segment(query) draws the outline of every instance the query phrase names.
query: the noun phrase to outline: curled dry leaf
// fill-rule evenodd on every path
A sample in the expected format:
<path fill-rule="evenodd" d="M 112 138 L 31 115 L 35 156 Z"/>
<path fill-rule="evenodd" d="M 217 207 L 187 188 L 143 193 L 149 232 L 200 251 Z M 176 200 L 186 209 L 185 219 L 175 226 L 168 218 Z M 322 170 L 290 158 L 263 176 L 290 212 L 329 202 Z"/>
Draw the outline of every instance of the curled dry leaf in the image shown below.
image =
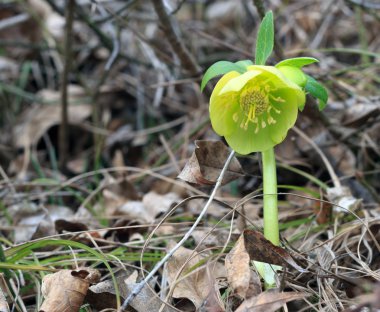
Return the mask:
<path fill-rule="evenodd" d="M 169 285 L 174 288 L 172 295 L 175 298 L 185 298 L 190 300 L 195 305 L 196 309 L 200 308 L 210 293 L 210 286 L 215 283 L 215 277 L 219 277 L 225 273 L 220 271 L 221 263 L 212 263 L 210 266 L 210 270 L 209 275 L 205 268 L 198 269 L 198 267 L 202 262 L 203 258 L 198 253 L 184 247 L 180 247 L 174 254 L 167 264 L 167 273 Z M 169 244 L 169 250 L 174 244 Z M 179 270 L 181 270 L 181 274 L 177 277 Z"/>
<path fill-rule="evenodd" d="M 246 250 L 244 243 L 244 237 L 240 235 L 240 237 L 233 248 L 225 258 L 225 265 L 227 273 L 227 279 L 231 288 L 235 294 L 242 298 L 246 298 L 246 296 L 249 286 L 251 273 L 250 264 L 250 257 Z"/>
<path fill-rule="evenodd" d="M 306 294 L 294 292 L 281 292 L 277 289 L 271 289 L 273 290 L 266 291 L 255 297 L 250 298 L 246 300 L 237 308 L 235 312 L 246 312 L 250 311 L 261 312 L 273 312 L 279 309 L 286 303 L 295 300 L 301 299 L 307 296 Z"/>
<path fill-rule="evenodd" d="M 214 185 L 230 153 L 229 148 L 220 141 L 213 141 L 199 140 L 195 142 L 196 147 L 194 152 L 179 175 L 178 178 L 190 183 L 205 185 Z M 223 179 L 223 184 L 230 182 L 244 175 L 244 173 L 239 162 L 236 158 L 233 158 Z"/>
<path fill-rule="evenodd" d="M 251 260 L 258 261 L 281 266 L 288 265 L 300 272 L 307 272 L 303 268 L 299 266 L 288 251 L 280 247 L 274 245 L 268 240 L 264 237 L 262 233 L 252 230 L 245 230 L 243 233 L 245 246 Z"/>
<path fill-rule="evenodd" d="M 90 284 L 98 282 L 100 278 L 100 274 L 97 270 L 88 268 L 83 268 L 76 270 L 63 270 L 53 274 L 46 275 L 43 280 L 41 288 L 42 293 L 45 299 L 39 311 L 40 312 L 77 312 L 82 305 Z"/>

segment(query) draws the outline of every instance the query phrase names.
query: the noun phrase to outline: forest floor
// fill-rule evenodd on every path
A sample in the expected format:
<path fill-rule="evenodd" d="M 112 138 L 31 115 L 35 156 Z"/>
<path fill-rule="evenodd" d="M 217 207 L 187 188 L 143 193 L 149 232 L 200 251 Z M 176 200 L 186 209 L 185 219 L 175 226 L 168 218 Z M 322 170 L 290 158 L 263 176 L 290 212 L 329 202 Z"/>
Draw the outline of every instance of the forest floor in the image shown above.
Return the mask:
<path fill-rule="evenodd" d="M 85 0 L 56 1 L 52 0 L 7 0 L 0 3 L 0 234 L 0 311 L 116 311 L 135 287 L 191 227 L 209 198 L 229 151 L 223 140 L 211 128 L 208 109 L 213 82 L 201 93 L 200 86 L 202 75 L 209 66 L 219 60 L 235 61 L 253 58 L 257 30 L 261 20 L 256 5 L 262 1 L 202 1 L 156 0 L 163 9 L 149 1 Z M 126 311 L 266 311 L 380 311 L 380 13 L 378 1 L 326 0 L 265 1 L 266 10 L 272 10 L 275 18 L 276 48 L 268 64 L 274 64 L 282 59 L 299 56 L 314 56 L 320 62 L 306 67 L 305 72 L 320 81 L 328 90 L 329 98 L 326 109 L 321 113 L 310 97 L 294 128 L 276 149 L 281 247 L 273 246 L 261 236 L 263 225 L 262 170 L 259 153 L 236 157 L 205 216 L 187 241 L 165 264 L 127 307 Z M 254 260 L 280 266 L 275 275 L 275 286 L 268 290 L 255 268 Z"/>

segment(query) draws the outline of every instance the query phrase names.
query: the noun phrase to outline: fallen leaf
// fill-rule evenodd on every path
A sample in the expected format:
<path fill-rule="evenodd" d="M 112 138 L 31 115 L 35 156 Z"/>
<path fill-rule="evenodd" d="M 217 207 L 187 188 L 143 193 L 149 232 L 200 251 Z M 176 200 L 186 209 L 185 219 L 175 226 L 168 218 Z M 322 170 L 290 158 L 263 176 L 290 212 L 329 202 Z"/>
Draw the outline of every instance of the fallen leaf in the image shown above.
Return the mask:
<path fill-rule="evenodd" d="M 195 150 L 182 171 L 179 175 L 178 178 L 190 183 L 205 185 L 211 185 L 215 184 L 226 161 L 230 153 L 229 148 L 220 141 L 213 141 L 199 140 L 195 142 L 196 147 Z M 236 158 L 233 158 L 223 178 L 223 184 L 230 182 L 244 175 L 243 171 L 239 162 Z"/>
<path fill-rule="evenodd" d="M 244 242 L 244 237 L 240 235 L 240 237 L 233 248 L 225 258 L 225 265 L 227 273 L 227 279 L 230 286 L 233 292 L 241 298 L 245 299 L 249 286 L 251 273 L 250 264 L 250 257 L 246 250 Z"/>
<path fill-rule="evenodd" d="M 149 223 L 153 223 L 155 219 L 154 220 L 154 216 L 150 215 L 147 211 L 145 205 L 140 201 L 129 201 L 124 204 L 116 209 L 115 214 L 118 215 L 122 215 L 124 219 L 132 221 L 135 221 L 141 224 Z"/>
<path fill-rule="evenodd" d="M 216 263 L 214 268 L 214 262 L 210 267 L 215 269 L 213 270 L 208 275 L 205 268 L 197 268 L 202 262 L 203 258 L 198 253 L 184 247 L 180 247 L 169 260 L 166 266 L 169 286 L 174 287 L 172 295 L 175 298 L 185 298 L 191 301 L 195 305 L 196 309 L 200 308 L 206 299 L 210 291 L 210 278 L 213 278 L 217 277 L 220 264 Z M 170 249 L 175 245 L 171 243 L 168 247 Z M 180 270 L 182 272 L 177 276 Z M 187 261 L 190 257 L 192 258 L 188 261 Z M 188 277 L 183 278 L 184 276 Z"/>
<path fill-rule="evenodd" d="M 273 312 L 279 309 L 286 303 L 294 300 L 298 300 L 307 296 L 303 293 L 291 292 L 281 292 L 277 289 L 272 289 L 262 293 L 255 297 L 250 298 L 244 301 L 234 312 L 246 312 L 250 311 L 261 312 Z"/>
<path fill-rule="evenodd" d="M 6 208 L 9 216 L 13 220 L 13 225 L 22 227 L 22 231 L 15 231 L 15 237 L 14 239 L 15 243 L 19 243 L 31 240 L 33 238 L 37 238 L 44 237 L 55 234 L 54 220 L 65 218 L 66 220 L 72 217 L 73 213 L 71 209 L 65 206 L 49 205 L 44 205 L 44 207 L 37 205 L 32 202 L 23 202 L 23 203 L 12 205 Z M 6 219 L 0 219 L 0 226 L 8 225 Z"/>
<path fill-rule="evenodd" d="M 151 288 L 154 284 L 154 281 L 150 283 L 150 287 L 146 284 L 136 297 L 131 301 L 130 306 L 134 309 L 130 309 L 126 311 L 136 311 L 140 312 L 153 311 L 160 311 L 161 306 L 164 305 L 162 312 L 172 312 L 177 311 L 169 305 L 165 304 Z M 90 287 L 89 294 L 86 298 L 91 305 L 96 307 L 98 310 L 110 308 L 116 308 L 116 294 L 112 280 L 106 280 Z M 137 279 L 138 275 L 137 271 L 135 271 L 128 276 L 124 273 L 116 277 L 117 283 L 121 297 L 124 301 L 137 284 Z"/>
<path fill-rule="evenodd" d="M 342 112 L 344 112 L 342 119 L 343 126 L 356 128 L 359 127 L 368 121 L 372 117 L 377 117 L 380 111 L 380 101 L 372 102 L 366 99 L 366 103 L 357 103 Z"/>
<path fill-rule="evenodd" d="M 53 274 L 46 275 L 42 282 L 41 291 L 45 299 L 39 311 L 42 312 L 77 312 L 82 305 L 90 284 L 98 282 L 100 278 L 100 274 L 97 270 L 88 268 L 82 268 L 77 270 L 63 270 Z"/>
<path fill-rule="evenodd" d="M 61 105 L 58 105 L 60 100 L 60 92 L 49 90 L 43 90 L 36 95 L 46 102 L 56 102 L 56 105 L 51 104 L 47 105 L 34 105 L 27 111 L 23 115 L 20 122 L 15 127 L 14 134 L 15 146 L 19 148 L 26 148 L 38 142 L 46 131 L 53 126 L 60 124 L 61 118 Z M 85 119 L 91 115 L 91 105 L 87 104 L 84 91 L 83 89 L 77 86 L 69 86 L 68 92 L 69 94 L 69 101 L 73 104 L 68 107 L 68 119 L 70 124 L 81 124 Z M 85 102 L 86 104 L 80 104 L 74 103 L 76 101 L 81 103 Z"/>
<path fill-rule="evenodd" d="M 10 311 L 9 308 L 6 297 L 5 296 L 3 292 L 2 287 L 0 287 L 0 312 L 8 312 Z M 3 279 L 4 279 L 3 274 L 4 273 L 0 273 L 0 281 Z M 2 283 L 0 282 L 0 286 L 1 286 Z"/>
<path fill-rule="evenodd" d="M 225 229 L 214 229 L 211 227 L 203 227 L 202 229 L 196 230 L 191 234 L 194 239 L 196 245 L 206 248 L 219 246 L 223 246 L 228 239 L 229 239 L 230 233 L 225 231 L 223 230 Z M 240 235 L 235 232 L 237 231 L 233 231 L 233 233 L 231 233 L 231 238 L 235 240 L 240 236 Z"/>
<path fill-rule="evenodd" d="M 156 217 L 161 214 L 166 212 L 175 204 L 181 200 L 177 194 L 172 192 L 167 193 L 163 195 L 158 194 L 155 192 L 147 192 L 149 193 L 145 194 L 142 200 L 143 203 L 146 208 L 148 214 L 154 217 Z"/>
<path fill-rule="evenodd" d="M 291 255 L 288 251 L 280 247 L 274 245 L 268 240 L 264 237 L 262 233 L 252 230 L 245 230 L 243 233 L 245 246 L 251 260 L 258 261 L 270 264 L 281 266 L 288 264 L 295 269 L 300 272 L 307 272 L 297 264 Z"/>
<path fill-rule="evenodd" d="M 358 209 L 362 202 L 362 200 L 354 197 L 353 196 L 349 188 L 344 186 L 341 186 L 337 187 L 327 188 L 327 197 L 330 202 L 334 203 L 333 208 L 334 211 L 337 212 L 349 213 Z"/>

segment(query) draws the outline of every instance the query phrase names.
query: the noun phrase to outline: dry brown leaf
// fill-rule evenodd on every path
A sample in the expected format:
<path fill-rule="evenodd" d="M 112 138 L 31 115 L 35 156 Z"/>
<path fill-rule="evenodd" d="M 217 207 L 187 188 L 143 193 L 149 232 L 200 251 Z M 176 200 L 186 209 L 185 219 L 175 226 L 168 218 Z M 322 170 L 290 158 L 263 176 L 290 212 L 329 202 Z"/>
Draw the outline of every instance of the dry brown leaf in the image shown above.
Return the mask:
<path fill-rule="evenodd" d="M 115 214 L 118 215 L 122 215 L 124 219 L 140 223 L 141 224 L 149 223 L 153 223 L 154 221 L 154 216 L 150 215 L 147 211 L 145 206 L 144 205 L 141 201 L 129 201 L 116 209 Z"/>
<path fill-rule="evenodd" d="M 203 259 L 198 253 L 184 247 L 180 247 L 174 254 L 168 262 L 167 265 L 167 270 L 168 282 L 171 287 L 175 287 L 173 293 L 173 298 L 185 298 L 190 300 L 198 310 L 202 306 L 210 291 L 210 285 L 214 283 L 214 281 L 210 281 L 210 276 L 214 276 L 218 274 L 217 272 L 220 268 L 220 264 L 216 263 L 215 269 L 208 274 L 207 273 L 205 268 L 199 269 L 194 269 L 194 267 L 198 266 Z M 186 264 L 178 277 L 176 276 L 186 262 Z M 168 248 L 171 249 L 174 244 L 169 244 Z M 209 267 L 214 268 L 214 263 Z M 192 258 L 187 262 L 187 261 L 191 256 Z M 186 279 L 182 277 L 187 276 Z"/>
<path fill-rule="evenodd" d="M 273 290 L 266 291 L 255 297 L 250 298 L 246 300 L 237 308 L 235 312 L 246 312 L 250 311 L 261 312 L 273 312 L 279 309 L 286 303 L 294 300 L 303 299 L 306 295 L 302 293 L 292 292 L 281 292 L 277 289 L 271 289 Z"/>
<path fill-rule="evenodd" d="M 37 94 L 42 100 L 49 102 L 57 102 L 56 105 L 51 104 L 47 105 L 33 105 L 23 116 L 20 123 L 15 126 L 14 134 L 15 146 L 19 148 L 26 148 L 38 141 L 49 128 L 60 123 L 61 117 L 61 106 L 58 104 L 60 100 L 60 92 L 49 90 L 44 90 Z M 71 124 L 80 124 L 91 115 L 91 105 L 82 103 L 86 103 L 85 94 L 81 87 L 74 86 L 69 86 L 69 101 L 73 104 L 69 106 L 68 113 L 68 119 Z"/>
<path fill-rule="evenodd" d="M 24 202 L 7 207 L 7 212 L 9 216 L 13 221 L 13 225 L 22 227 L 22 231 L 15 231 L 15 242 L 18 243 L 28 241 L 34 238 L 44 237 L 55 234 L 54 221 L 63 218 L 68 219 L 72 217 L 73 213 L 71 209 L 65 206 L 49 205 L 40 206 L 35 204 L 32 202 Z M 7 225 L 7 220 L 3 218 L 0 218 L 0 226 L 3 226 Z"/>
<path fill-rule="evenodd" d="M 89 296 L 85 298 L 93 306 L 99 310 L 109 308 L 116 308 L 116 299 L 114 285 L 112 280 L 106 280 L 90 287 L 89 292 Z M 130 305 L 133 309 L 126 311 L 136 311 L 140 312 L 155 311 L 159 311 L 163 303 L 155 292 L 154 294 L 151 288 L 145 285 L 139 294 L 131 301 Z M 121 297 L 124 301 L 137 283 L 138 274 L 136 270 L 133 273 L 128 276 L 124 273 L 116 278 Z M 165 304 L 161 312 L 172 312 L 177 311 L 170 306 Z"/>
<path fill-rule="evenodd" d="M 242 298 L 246 298 L 246 296 L 249 286 L 251 273 L 250 264 L 250 257 L 246 250 L 244 242 L 244 237 L 240 235 L 240 237 L 233 248 L 225 258 L 225 265 L 227 273 L 227 279 L 232 290 L 235 294 Z"/>
<path fill-rule="evenodd" d="M 77 270 L 63 270 L 53 274 L 46 275 L 42 282 L 41 290 L 45 299 L 39 311 L 42 312 L 77 312 L 82 305 L 90 284 L 98 282 L 100 278 L 100 274 L 97 270 L 88 268 L 82 268 Z"/>
<path fill-rule="evenodd" d="M 166 213 L 173 205 L 181 200 L 177 194 L 172 192 L 167 193 L 163 195 L 158 194 L 155 192 L 148 192 L 148 193 L 144 195 L 142 201 L 149 215 L 155 217 L 162 213 Z"/>
<path fill-rule="evenodd" d="M 220 141 L 213 141 L 199 140 L 195 142 L 196 147 L 194 152 L 186 164 L 184 168 L 178 177 L 186 182 L 204 185 L 213 185 L 217 180 L 230 152 L 227 146 Z M 244 175 L 243 171 L 239 162 L 236 158 L 233 158 L 223 179 L 223 184 L 230 182 Z"/>
<path fill-rule="evenodd" d="M 366 122 L 372 117 L 378 116 L 380 109 L 380 101 L 372 103 L 373 102 L 369 101 L 365 103 L 357 103 L 349 108 L 344 110 L 344 114 L 342 118 L 343 125 L 347 127 L 352 127 L 356 128 L 362 126 Z"/>
<path fill-rule="evenodd" d="M 354 197 L 353 196 L 350 189 L 348 187 L 342 186 L 338 186 L 336 187 L 328 188 L 327 191 L 327 197 L 330 202 L 334 203 L 333 208 L 334 211 L 337 212 L 349 213 L 352 211 L 356 211 L 360 206 L 362 202 L 362 199 L 358 199 Z"/>
<path fill-rule="evenodd" d="M 3 292 L 2 287 L 1 287 L 0 288 L 0 312 L 8 312 L 10 311 L 9 308 L 6 297 L 5 296 Z M 0 281 L 4 279 L 3 274 L 4 273 L 0 273 Z M 1 285 L 1 283 L 2 282 L 0 282 L 0 287 Z"/>
<path fill-rule="evenodd" d="M 252 230 L 245 230 L 243 234 L 245 246 L 251 260 L 258 261 L 281 266 L 287 264 L 300 272 L 306 272 L 295 261 L 288 251 L 280 247 L 274 245 L 268 240 L 264 237 L 262 233 Z"/>

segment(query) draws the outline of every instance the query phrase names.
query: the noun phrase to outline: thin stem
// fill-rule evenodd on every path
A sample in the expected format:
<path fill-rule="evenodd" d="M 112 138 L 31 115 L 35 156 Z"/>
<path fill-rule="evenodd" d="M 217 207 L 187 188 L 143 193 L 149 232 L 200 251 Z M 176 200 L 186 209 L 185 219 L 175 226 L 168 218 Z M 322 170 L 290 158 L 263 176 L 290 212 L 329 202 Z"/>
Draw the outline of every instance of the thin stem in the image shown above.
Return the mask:
<path fill-rule="evenodd" d="M 62 73 L 61 84 L 61 124 L 59 130 L 59 162 L 61 169 L 65 169 L 68 156 L 68 91 L 68 87 L 69 73 L 71 68 L 72 58 L 72 43 L 73 37 L 72 32 L 74 17 L 75 4 L 75 0 L 69 0 L 66 9 L 66 27 L 65 31 L 64 54 L 64 60 L 65 58 L 64 68 Z"/>
<path fill-rule="evenodd" d="M 264 236 L 275 245 L 278 246 L 279 244 L 279 231 L 278 216 L 277 193 L 277 186 L 276 163 L 275 156 L 273 147 L 269 150 L 262 152 L 263 181 L 264 199 L 263 197 L 264 223 Z"/>
<path fill-rule="evenodd" d="M 170 258 L 189 238 L 204 216 L 215 197 L 218 189 L 221 185 L 225 174 L 229 166 L 229 165 L 235 154 L 235 152 L 231 151 L 222 169 L 212 192 L 207 202 L 196 220 L 192 226 L 178 243 L 159 261 L 148 275 L 132 289 L 132 291 L 129 295 L 125 300 L 118 312 L 125 311 L 125 310 L 136 296 L 157 272 Z"/>

